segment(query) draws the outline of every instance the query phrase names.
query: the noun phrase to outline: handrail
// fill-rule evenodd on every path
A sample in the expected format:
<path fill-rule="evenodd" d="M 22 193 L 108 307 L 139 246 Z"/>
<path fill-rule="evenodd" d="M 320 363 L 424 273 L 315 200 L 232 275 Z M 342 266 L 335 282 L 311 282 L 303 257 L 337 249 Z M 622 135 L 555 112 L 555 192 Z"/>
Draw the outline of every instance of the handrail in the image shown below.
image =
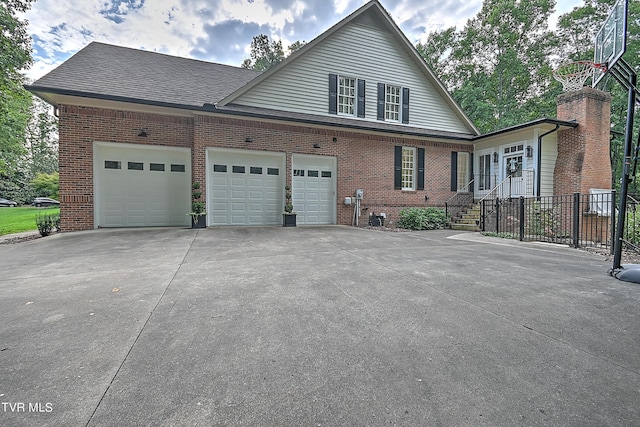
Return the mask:
<path fill-rule="evenodd" d="M 511 175 L 508 175 L 505 179 L 498 184 L 488 193 L 480 199 L 479 199 L 478 203 L 480 203 L 482 202 L 494 193 L 497 192 L 498 188 L 501 188 L 505 182 L 511 178 Z"/>
<path fill-rule="evenodd" d="M 469 189 L 474 182 L 475 180 L 475 178 L 472 179 L 462 188 L 467 190 L 465 191 L 461 191 L 459 190 L 453 195 L 448 199 L 446 200 L 445 204 L 447 204 L 452 200 L 457 197 L 460 192 L 469 192 Z"/>

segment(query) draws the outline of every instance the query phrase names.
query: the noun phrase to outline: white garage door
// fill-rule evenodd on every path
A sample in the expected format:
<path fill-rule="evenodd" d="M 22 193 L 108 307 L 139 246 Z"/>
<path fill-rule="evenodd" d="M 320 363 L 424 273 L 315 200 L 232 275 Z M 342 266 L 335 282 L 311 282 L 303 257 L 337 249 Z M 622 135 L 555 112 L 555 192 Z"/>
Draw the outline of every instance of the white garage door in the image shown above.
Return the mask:
<path fill-rule="evenodd" d="M 209 225 L 277 225 L 282 223 L 282 214 L 284 206 L 284 153 L 261 152 L 242 150 L 229 150 L 209 149 L 207 162 L 208 177 L 208 217 Z"/>
<path fill-rule="evenodd" d="M 153 146 L 140 146 L 124 144 L 94 143 L 94 182 L 95 204 L 95 227 L 185 226 L 190 224 L 189 212 L 191 199 L 190 184 L 191 180 L 190 149 Z"/>
<path fill-rule="evenodd" d="M 336 159 L 333 157 L 321 156 L 293 155 L 292 200 L 297 217 L 297 224 L 335 224 L 336 220 L 335 192 L 336 174 Z"/>

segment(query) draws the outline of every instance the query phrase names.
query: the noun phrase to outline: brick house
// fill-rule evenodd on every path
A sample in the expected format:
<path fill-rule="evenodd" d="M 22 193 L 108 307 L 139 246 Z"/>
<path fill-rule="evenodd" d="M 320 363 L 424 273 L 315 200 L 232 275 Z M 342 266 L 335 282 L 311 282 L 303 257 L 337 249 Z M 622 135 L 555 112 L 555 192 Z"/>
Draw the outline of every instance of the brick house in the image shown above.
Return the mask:
<path fill-rule="evenodd" d="M 265 73 L 93 42 L 27 89 L 54 106 L 59 117 L 59 150 L 61 221 L 63 231 L 83 230 L 101 227 L 188 226 L 192 183 L 200 183 L 208 214 L 207 225 L 280 225 L 286 185 L 291 185 L 298 224 L 353 224 L 356 217 L 363 224 L 370 213 L 385 213 L 392 222 L 404 206 L 442 206 L 455 192 L 467 190 L 471 181 L 477 196 L 495 185 L 508 173 L 522 177 L 522 195 L 551 194 L 560 183 L 554 182 L 560 143 L 557 135 L 569 134 L 584 153 L 585 146 L 575 110 L 584 106 L 571 100 L 560 119 L 543 119 L 482 136 L 377 0 L 372 0 Z M 365 191 L 359 213 L 346 201 L 354 196 L 357 188 Z"/>

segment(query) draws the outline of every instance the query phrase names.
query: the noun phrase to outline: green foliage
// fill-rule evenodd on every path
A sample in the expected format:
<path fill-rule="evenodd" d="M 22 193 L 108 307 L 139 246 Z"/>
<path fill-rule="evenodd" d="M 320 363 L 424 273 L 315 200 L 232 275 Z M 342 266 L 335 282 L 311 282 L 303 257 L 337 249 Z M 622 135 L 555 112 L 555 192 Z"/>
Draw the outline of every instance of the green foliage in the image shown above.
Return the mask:
<path fill-rule="evenodd" d="M 285 57 L 281 41 L 270 41 L 268 36 L 264 34 L 261 34 L 253 37 L 251 44 L 250 58 L 245 59 L 241 66 L 243 68 L 265 71 L 283 60 Z"/>
<path fill-rule="evenodd" d="M 205 203 L 199 200 L 203 192 L 199 191 L 200 187 L 200 183 L 195 181 L 192 185 L 192 209 L 189 214 L 193 216 L 199 216 L 206 215 L 205 207 Z"/>
<path fill-rule="evenodd" d="M 486 232 L 481 232 L 482 235 L 490 237 L 496 237 L 510 239 L 518 239 L 518 237 L 516 234 L 509 232 L 503 232 L 495 233 L 497 232 L 484 231 Z"/>
<path fill-rule="evenodd" d="M 59 198 L 59 172 L 54 172 L 50 174 L 40 173 L 32 180 L 32 187 L 36 198 L 37 197 L 50 197 L 55 199 Z"/>
<path fill-rule="evenodd" d="M 555 206 L 548 207 L 542 206 L 537 200 L 535 202 L 527 206 L 526 217 L 525 231 L 527 234 L 540 236 L 553 237 L 559 236 L 560 220 L 561 213 Z"/>
<path fill-rule="evenodd" d="M 450 28 L 430 34 L 426 42 L 417 47 L 427 62 L 445 82 L 452 94 L 483 134 L 526 121 L 531 117 L 555 116 L 555 108 L 549 112 L 549 102 L 537 102 L 541 95 L 556 97 L 558 84 L 552 85 L 550 61 L 553 51 L 553 38 L 546 25 L 555 5 L 553 0 L 516 1 L 512 0 L 485 0 L 479 13 L 466 24 L 460 31 Z"/>
<path fill-rule="evenodd" d="M 625 226 L 623 234 L 623 240 L 627 241 L 634 245 L 640 245 L 640 207 L 631 205 L 628 205 L 627 208 Z"/>
<path fill-rule="evenodd" d="M 406 208 L 401 210 L 399 216 L 398 225 L 402 228 L 414 230 L 425 230 L 444 229 L 447 223 L 447 217 L 444 210 L 445 209 L 430 207 L 428 208 Z"/>
<path fill-rule="evenodd" d="M 292 213 L 293 211 L 292 197 L 291 188 L 288 184 L 285 187 L 285 201 L 284 212 L 288 214 Z"/>
<path fill-rule="evenodd" d="M 270 41 L 268 35 L 261 34 L 253 37 L 250 49 L 250 58 L 246 58 L 241 65 L 242 68 L 264 71 L 269 69 L 280 62 L 285 59 L 285 55 L 281 41 Z M 305 42 L 296 41 L 288 47 L 288 53 L 289 55 L 303 47 Z"/>
<path fill-rule="evenodd" d="M 43 213 L 39 212 L 36 216 L 35 220 L 37 228 L 41 236 L 45 237 L 49 235 L 54 231 L 60 231 L 60 217 L 59 213 Z"/>
<path fill-rule="evenodd" d="M 13 208 L 0 208 L 0 235 L 16 233 L 27 231 L 35 230 L 37 229 L 35 221 L 34 221 L 37 214 L 45 211 L 51 214 L 59 214 L 59 208 L 57 207 L 46 208 L 24 207 L 15 207 Z"/>

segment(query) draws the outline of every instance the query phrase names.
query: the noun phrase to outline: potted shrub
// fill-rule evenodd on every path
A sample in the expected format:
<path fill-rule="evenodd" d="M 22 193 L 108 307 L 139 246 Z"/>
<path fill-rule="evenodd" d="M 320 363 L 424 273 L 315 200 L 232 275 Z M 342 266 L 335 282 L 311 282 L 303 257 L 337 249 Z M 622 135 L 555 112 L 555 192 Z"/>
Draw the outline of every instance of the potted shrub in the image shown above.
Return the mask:
<path fill-rule="evenodd" d="M 287 184 L 285 187 L 285 203 L 283 217 L 283 227 L 296 227 L 296 216 L 297 214 L 293 212 L 293 205 L 291 201 L 292 197 L 291 191 L 291 187 Z"/>
<path fill-rule="evenodd" d="M 189 214 L 191 217 L 192 228 L 206 228 L 206 217 L 205 204 L 200 200 L 202 193 L 200 190 L 200 185 L 198 182 L 194 182 L 192 186 L 192 210 Z"/>

